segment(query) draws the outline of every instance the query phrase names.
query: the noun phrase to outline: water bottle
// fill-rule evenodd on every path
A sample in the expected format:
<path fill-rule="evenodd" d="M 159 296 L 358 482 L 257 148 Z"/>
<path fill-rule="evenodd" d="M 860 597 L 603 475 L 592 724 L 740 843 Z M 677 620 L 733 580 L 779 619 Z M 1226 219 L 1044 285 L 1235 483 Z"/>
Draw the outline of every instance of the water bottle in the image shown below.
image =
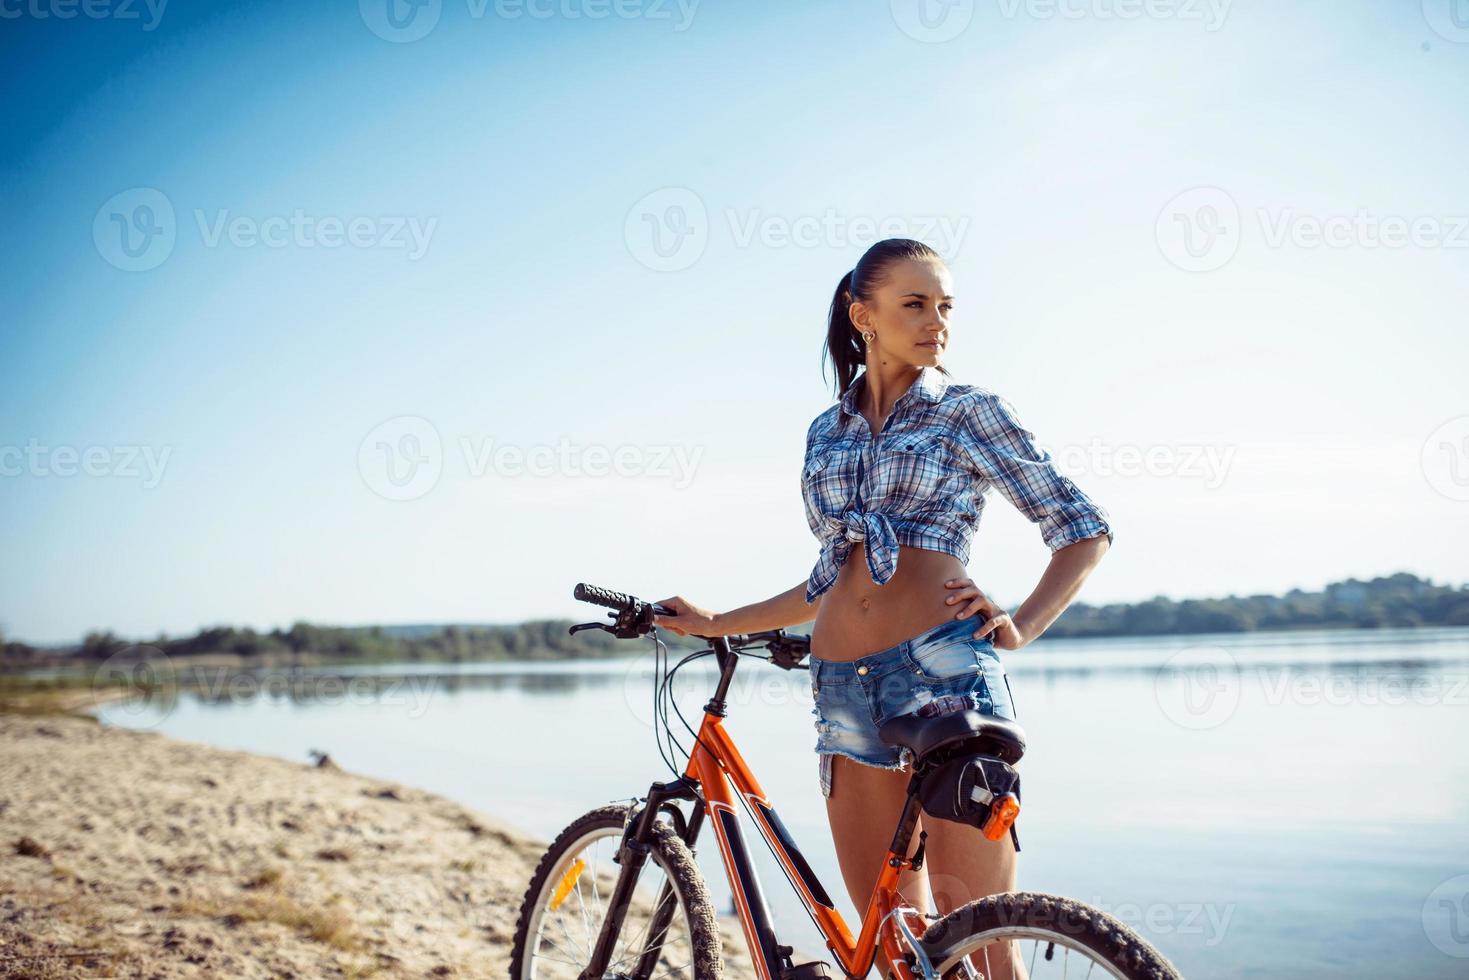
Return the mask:
<path fill-rule="evenodd" d="M 930 718 L 941 716 L 969 709 L 981 710 L 981 702 L 979 697 L 974 693 L 966 694 L 949 694 L 924 702 L 915 713 L 921 717 Z"/>

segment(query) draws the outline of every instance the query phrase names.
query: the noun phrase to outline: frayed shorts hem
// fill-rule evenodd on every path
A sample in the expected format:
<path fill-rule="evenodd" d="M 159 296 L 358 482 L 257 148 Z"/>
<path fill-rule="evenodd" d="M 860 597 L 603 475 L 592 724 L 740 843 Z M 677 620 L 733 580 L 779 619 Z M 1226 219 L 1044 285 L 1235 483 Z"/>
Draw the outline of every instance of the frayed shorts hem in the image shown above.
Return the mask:
<path fill-rule="evenodd" d="M 819 781 L 823 798 L 830 798 L 832 788 L 833 756 L 840 755 L 860 764 L 875 768 L 887 770 L 903 770 L 908 768 L 912 760 L 910 751 L 906 748 L 895 748 L 899 756 L 899 761 L 892 763 L 875 762 L 852 751 L 841 749 L 818 749 Z"/>

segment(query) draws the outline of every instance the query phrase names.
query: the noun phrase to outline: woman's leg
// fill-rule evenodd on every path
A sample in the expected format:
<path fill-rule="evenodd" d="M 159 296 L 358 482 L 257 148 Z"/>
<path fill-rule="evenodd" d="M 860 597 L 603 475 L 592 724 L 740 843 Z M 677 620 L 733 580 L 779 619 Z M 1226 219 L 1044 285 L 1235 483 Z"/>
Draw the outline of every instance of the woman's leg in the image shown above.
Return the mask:
<path fill-rule="evenodd" d="M 865 913 L 905 802 L 911 772 L 865 765 L 845 756 L 832 755 L 831 793 L 826 802 L 835 847 L 845 884 L 859 919 Z M 905 899 L 925 913 L 929 911 L 927 857 L 925 867 L 917 872 L 905 868 L 900 874 L 898 887 Z M 891 966 L 879 952 L 878 964 L 885 978 Z M 921 817 L 910 847 L 915 847 L 925 820 Z"/>
<path fill-rule="evenodd" d="M 994 894 L 1016 890 L 1017 855 L 1008 832 L 998 842 L 986 839 L 979 828 L 941 819 L 928 819 L 926 825 L 928 832 L 926 854 L 934 900 L 940 914 L 946 914 L 972 901 Z M 971 959 L 988 980 L 1021 980 L 1026 975 L 1023 962 L 1009 963 L 1012 946 L 991 945 Z"/>

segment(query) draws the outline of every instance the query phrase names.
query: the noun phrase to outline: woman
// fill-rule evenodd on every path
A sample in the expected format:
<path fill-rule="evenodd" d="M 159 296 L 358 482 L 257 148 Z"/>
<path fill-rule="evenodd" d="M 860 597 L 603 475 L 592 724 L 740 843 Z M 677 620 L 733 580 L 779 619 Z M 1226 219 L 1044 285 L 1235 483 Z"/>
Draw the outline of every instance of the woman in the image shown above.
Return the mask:
<path fill-rule="evenodd" d="M 1037 638 L 1064 611 L 1112 542 L 1107 513 L 1058 472 L 1005 399 L 980 387 L 953 382 L 941 362 L 951 334 L 952 288 L 948 270 L 938 254 L 920 241 L 892 239 L 875 243 L 839 284 L 831 307 L 826 345 L 836 370 L 841 400 L 820 414 L 808 428 L 802 484 L 808 519 L 823 548 L 807 581 L 764 601 L 716 614 L 677 596 L 661 601 L 678 612 L 655 621 L 681 635 L 730 635 L 812 622 L 811 663 L 822 787 L 843 878 L 859 913 L 864 910 L 906 795 L 909 760 L 877 738 L 878 725 L 943 693 L 974 693 L 981 710 L 1014 720 L 1014 708 L 997 650 L 1016 651 Z M 941 914 L 986 895 L 1016 890 L 1016 846 L 1011 836 L 992 843 L 976 827 L 919 818 L 928 835 L 925 866 L 899 880 L 905 897 L 926 910 L 930 886 Z M 1039 527 L 1053 557 L 1037 587 L 1013 615 L 1000 608 L 965 574 L 970 540 L 991 483 Z M 991 952 L 993 976 L 1008 976 Z"/>

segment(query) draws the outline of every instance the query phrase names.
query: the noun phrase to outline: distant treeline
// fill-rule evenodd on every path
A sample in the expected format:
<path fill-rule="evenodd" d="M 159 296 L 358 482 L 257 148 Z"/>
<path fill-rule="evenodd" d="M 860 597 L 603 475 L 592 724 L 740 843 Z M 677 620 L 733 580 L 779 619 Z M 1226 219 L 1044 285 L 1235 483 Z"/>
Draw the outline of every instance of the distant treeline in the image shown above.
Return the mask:
<path fill-rule="evenodd" d="M 162 635 L 150 640 L 126 640 L 108 632 L 90 632 L 78 646 L 39 649 L 11 641 L 0 645 L 0 668 L 65 665 L 79 662 L 99 662 L 120 654 L 141 658 L 163 654 L 171 658 L 226 656 L 264 664 L 360 661 L 413 661 L 436 662 L 489 661 L 535 661 L 626 656 L 642 648 L 632 642 L 620 641 L 601 630 L 583 630 L 573 636 L 567 632 L 573 620 L 537 620 L 508 625 L 409 627 L 332 627 L 299 622 L 287 630 L 260 632 L 250 628 L 210 627 L 188 637 L 172 638 Z M 705 644 L 663 630 L 659 634 L 671 651 L 699 649 Z"/>
<path fill-rule="evenodd" d="M 1364 581 L 1353 579 L 1328 584 L 1322 593 L 1294 589 L 1282 596 L 1262 594 L 1176 601 L 1160 596 L 1143 602 L 1092 606 L 1075 602 L 1044 635 L 1053 637 L 1156 635 L 1301 629 L 1341 629 L 1436 626 L 1469 626 L 1469 586 L 1440 586 L 1406 572 Z"/>
<path fill-rule="evenodd" d="M 258 632 L 250 628 L 212 627 L 188 637 L 136 641 L 119 638 L 110 632 L 91 633 L 77 646 L 41 648 L 0 640 L 0 667 L 13 669 L 101 661 L 118 654 L 145 656 L 161 653 L 171 657 L 229 656 L 263 664 L 332 661 L 537 661 L 624 656 L 646 649 L 649 641 L 622 642 L 599 630 L 584 630 L 572 636 L 566 630 L 575 620 L 536 620 L 512 625 L 327 627 L 298 622 L 289 629 Z M 1095 606 L 1075 602 L 1047 632 L 1046 637 L 1096 637 L 1333 628 L 1349 629 L 1459 625 L 1469 627 L 1469 586 L 1440 586 L 1406 572 L 1365 581 L 1350 579 L 1328 585 L 1322 593 L 1292 590 L 1283 596 L 1265 594 L 1175 601 L 1161 596 L 1143 602 Z M 701 648 L 704 643 L 663 630 L 659 633 L 674 653 Z"/>

